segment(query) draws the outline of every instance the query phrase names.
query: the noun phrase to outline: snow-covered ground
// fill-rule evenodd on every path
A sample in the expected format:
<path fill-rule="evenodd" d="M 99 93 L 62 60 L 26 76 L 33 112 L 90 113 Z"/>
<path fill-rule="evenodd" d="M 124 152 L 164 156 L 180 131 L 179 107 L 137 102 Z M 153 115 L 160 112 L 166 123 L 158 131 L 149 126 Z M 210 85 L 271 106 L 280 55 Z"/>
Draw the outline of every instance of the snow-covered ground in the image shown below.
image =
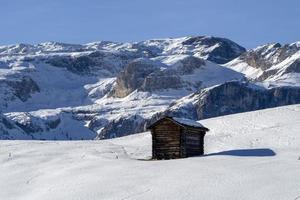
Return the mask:
<path fill-rule="evenodd" d="M 58 200 L 63 199 L 74 200 L 113 199 L 178 199 L 252 199 L 293 200 L 300 197 L 300 104 L 209 119 L 200 122 L 210 129 L 205 139 L 205 156 L 174 160 L 154 161 L 147 160 L 151 155 L 151 137 L 149 133 L 144 133 L 111 140 L 97 141 L 0 141 L 0 200 Z"/>

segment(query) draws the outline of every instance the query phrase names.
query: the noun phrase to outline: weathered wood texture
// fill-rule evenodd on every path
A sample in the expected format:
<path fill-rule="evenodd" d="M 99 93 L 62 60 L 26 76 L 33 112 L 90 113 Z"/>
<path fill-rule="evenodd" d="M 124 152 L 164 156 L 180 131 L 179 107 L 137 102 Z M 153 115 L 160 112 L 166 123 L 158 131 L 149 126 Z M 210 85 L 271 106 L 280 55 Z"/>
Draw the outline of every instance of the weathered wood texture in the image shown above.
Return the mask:
<path fill-rule="evenodd" d="M 164 159 L 179 158 L 180 156 L 180 137 L 181 127 L 169 120 L 164 120 L 158 123 L 157 123 L 155 127 L 153 127 L 152 131 L 153 153 L 153 158 L 160 159 Z"/>
<path fill-rule="evenodd" d="M 182 126 L 166 118 L 162 120 L 157 123 L 151 128 L 152 140 L 152 154 L 154 159 L 170 159 L 187 157 L 191 156 L 202 155 L 204 152 L 204 147 L 203 140 L 204 142 L 205 131 L 197 128 Z"/>
<path fill-rule="evenodd" d="M 186 128 L 184 132 L 184 135 L 185 141 L 183 145 L 185 149 L 185 155 L 182 156 L 186 157 L 199 155 L 203 155 L 204 151 L 204 140 L 205 132 L 198 129 L 188 128 Z"/>

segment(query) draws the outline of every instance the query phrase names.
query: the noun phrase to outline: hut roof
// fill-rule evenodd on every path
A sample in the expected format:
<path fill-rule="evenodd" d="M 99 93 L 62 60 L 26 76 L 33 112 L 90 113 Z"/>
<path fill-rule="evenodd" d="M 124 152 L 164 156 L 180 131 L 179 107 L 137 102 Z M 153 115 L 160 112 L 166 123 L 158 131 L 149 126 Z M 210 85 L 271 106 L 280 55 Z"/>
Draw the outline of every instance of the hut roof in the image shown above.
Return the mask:
<path fill-rule="evenodd" d="M 186 126 L 195 128 L 204 129 L 205 131 L 209 131 L 209 129 L 204 126 L 200 123 L 196 121 L 189 119 L 185 118 L 169 117 L 165 117 L 163 118 L 162 118 L 151 124 L 148 128 L 149 129 L 151 128 L 160 121 L 164 119 L 168 119 L 172 121 L 181 126 Z"/>

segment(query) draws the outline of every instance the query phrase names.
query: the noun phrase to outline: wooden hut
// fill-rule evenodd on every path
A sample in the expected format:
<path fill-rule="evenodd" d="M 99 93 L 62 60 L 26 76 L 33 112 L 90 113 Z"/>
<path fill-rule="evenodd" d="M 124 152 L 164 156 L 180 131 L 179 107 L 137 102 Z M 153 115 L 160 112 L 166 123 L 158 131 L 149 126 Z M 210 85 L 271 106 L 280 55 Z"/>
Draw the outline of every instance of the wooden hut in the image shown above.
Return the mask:
<path fill-rule="evenodd" d="M 165 117 L 155 122 L 148 127 L 151 131 L 152 137 L 152 159 L 168 159 L 183 158 L 191 156 L 202 155 L 204 152 L 204 137 L 206 133 L 209 129 L 205 127 L 201 124 L 195 121 L 189 119 L 181 118 L 169 117 Z"/>

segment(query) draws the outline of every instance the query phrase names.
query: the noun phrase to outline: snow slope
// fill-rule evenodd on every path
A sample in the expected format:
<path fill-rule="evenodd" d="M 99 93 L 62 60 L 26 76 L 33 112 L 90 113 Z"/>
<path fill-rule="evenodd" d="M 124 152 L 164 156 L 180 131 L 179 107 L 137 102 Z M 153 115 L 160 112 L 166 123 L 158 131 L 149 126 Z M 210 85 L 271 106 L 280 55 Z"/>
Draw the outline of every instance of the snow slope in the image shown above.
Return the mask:
<path fill-rule="evenodd" d="M 209 36 L 192 36 L 179 38 L 153 39 L 139 42 L 125 43 L 103 41 L 86 44 L 68 44 L 56 42 L 47 42 L 33 45 L 23 44 L 0 46 L 0 117 L 0 139 L 45 139 L 49 140 L 64 139 L 88 139 L 95 138 L 99 139 L 117 137 L 144 131 L 147 123 L 164 111 L 174 102 L 183 97 L 198 92 L 202 89 L 235 80 L 242 81 L 248 80 L 257 82 L 259 77 L 265 81 L 257 83 L 267 88 L 291 86 L 295 88 L 299 86 L 299 66 L 300 61 L 299 52 L 299 42 L 282 47 L 278 44 L 265 45 L 249 51 L 228 39 Z M 15 128 L 11 129 L 1 119 L 11 120 Z M 282 98 L 278 104 L 287 105 L 289 97 Z M 300 103 L 300 99 L 295 95 L 296 103 Z M 247 110 L 253 110 L 253 105 L 249 105 Z M 226 66 L 219 65 L 227 62 Z M 22 130 L 16 134 L 15 130 Z"/>
<path fill-rule="evenodd" d="M 201 121 L 202 124 L 210 129 L 205 139 L 205 156 L 174 160 L 154 161 L 138 160 L 137 158 L 146 159 L 150 157 L 151 149 L 151 138 L 149 132 L 110 140 L 94 141 L 0 141 L 0 199 L 11 200 L 64 199 L 75 200 L 112 199 L 209 199 L 213 200 L 224 199 L 253 199 L 268 200 L 297 199 L 300 195 L 300 105 L 295 105 L 219 117 Z"/>
<path fill-rule="evenodd" d="M 22 132 L 22 137 L 8 129 L 3 129 L 8 133 L 3 135 L 0 128 L 0 139 L 46 139 L 50 140 L 61 139 L 90 139 L 94 136 L 104 137 L 101 131 L 116 120 L 125 119 L 138 115 L 144 119 L 150 119 L 154 114 L 166 109 L 170 103 L 199 89 L 232 80 L 241 80 L 245 77 L 240 73 L 214 63 L 197 58 L 193 56 L 183 55 L 161 56 L 153 58 L 154 68 L 152 75 L 145 78 L 152 78 L 154 84 L 150 84 L 149 88 L 154 90 L 142 91 L 135 87 L 129 94 L 122 98 L 114 98 L 109 94 L 116 84 L 117 74 L 120 73 L 122 67 L 127 67 L 126 63 L 131 63 L 137 60 L 150 60 L 145 58 L 135 59 L 129 62 L 125 55 L 119 57 L 114 54 L 88 54 L 84 52 L 78 52 L 74 57 L 72 52 L 63 56 L 56 52 L 43 55 L 34 55 L 26 59 L 19 55 L 17 59 L 12 57 L 7 58 L 0 55 L 0 60 L 7 60 L 3 63 L 10 63 L 8 69 L 0 67 L 0 109 L 6 117 L 12 120 L 23 129 L 27 129 Z M 181 87 L 163 88 L 171 84 L 163 81 L 167 76 L 175 77 L 178 82 L 182 83 Z M 53 118 L 55 112 L 59 125 L 52 128 L 47 127 L 48 118 Z M 129 74 L 137 73 L 137 80 L 144 79 L 135 70 Z M 135 133 L 135 131 L 124 129 L 123 134 Z M 109 133 L 105 137 L 119 136 L 119 134 Z M 162 65 L 169 70 L 157 68 Z M 144 70 L 143 62 L 139 67 Z M 72 113 L 66 116 L 63 112 Z M 35 117 L 40 123 L 35 123 Z M 108 74 L 102 72 L 110 70 Z M 23 84 L 25 79 L 27 84 Z"/>
<path fill-rule="evenodd" d="M 251 49 L 234 59 L 224 65 L 233 70 L 243 73 L 248 79 L 253 80 L 260 82 L 267 87 L 292 86 L 300 86 L 300 52 L 299 41 L 291 44 L 282 45 L 278 43 L 268 44 L 260 46 L 254 49 Z"/>

